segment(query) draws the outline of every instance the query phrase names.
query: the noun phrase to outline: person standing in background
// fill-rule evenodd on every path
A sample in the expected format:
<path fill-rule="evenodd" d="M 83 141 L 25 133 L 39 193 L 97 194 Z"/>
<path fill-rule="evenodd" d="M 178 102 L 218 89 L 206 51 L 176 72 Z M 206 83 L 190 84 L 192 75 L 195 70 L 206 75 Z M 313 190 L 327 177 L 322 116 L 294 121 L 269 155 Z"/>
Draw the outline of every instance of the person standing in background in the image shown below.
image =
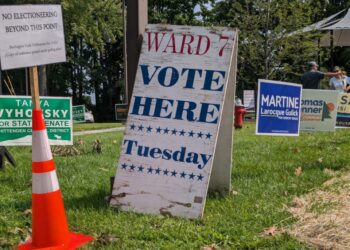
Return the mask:
<path fill-rule="evenodd" d="M 348 93 L 350 93 L 350 81 L 348 75 L 347 77 L 347 73 L 346 71 L 342 71 L 343 82 L 345 87 L 345 91 L 343 92 Z"/>
<path fill-rule="evenodd" d="M 342 73 L 336 72 L 329 72 L 325 73 L 320 71 L 318 71 L 318 64 L 314 61 L 308 62 L 309 70 L 301 76 L 301 85 L 302 83 L 304 89 L 319 89 L 320 87 L 320 82 L 325 76 L 330 77 L 334 77 L 339 75 Z"/>
<path fill-rule="evenodd" d="M 342 69 L 341 71 L 340 67 L 336 66 L 334 69 L 334 72 L 336 72 L 340 74 L 336 76 L 331 78 L 329 82 L 329 87 L 334 90 L 336 90 L 340 93 L 344 93 L 346 90 L 346 85 L 345 78 L 344 80 Z"/>

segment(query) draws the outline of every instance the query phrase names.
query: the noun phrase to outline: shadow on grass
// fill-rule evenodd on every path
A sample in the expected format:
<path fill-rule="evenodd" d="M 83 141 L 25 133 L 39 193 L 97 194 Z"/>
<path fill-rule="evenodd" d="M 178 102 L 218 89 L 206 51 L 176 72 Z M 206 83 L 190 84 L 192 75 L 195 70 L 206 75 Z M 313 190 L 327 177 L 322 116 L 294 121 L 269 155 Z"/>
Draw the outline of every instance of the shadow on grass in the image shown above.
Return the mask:
<path fill-rule="evenodd" d="M 226 191 L 212 190 L 208 190 L 207 198 L 212 199 L 223 200 L 227 198 L 230 194 L 230 192 Z"/>
<path fill-rule="evenodd" d="M 3 202 L 1 205 L 1 210 L 5 211 L 8 210 L 13 211 L 13 209 L 17 211 L 24 211 L 27 209 L 31 209 L 31 196 L 28 196 L 28 199 L 13 201 L 15 202 Z"/>
<path fill-rule="evenodd" d="M 323 171 L 325 169 L 330 169 L 336 171 L 342 170 L 345 169 L 349 169 L 349 163 L 346 159 L 342 160 L 340 159 L 336 161 L 338 162 L 330 162 L 332 163 L 327 162 L 323 162 L 321 163 L 317 161 L 311 162 L 307 164 L 304 165 L 304 168 L 307 169 L 319 169 Z"/>
<path fill-rule="evenodd" d="M 109 204 L 107 198 L 110 194 L 105 190 L 100 189 L 95 192 L 87 194 L 87 195 L 79 197 L 70 197 L 66 199 L 65 200 L 65 206 L 70 208 L 71 209 L 80 209 L 87 208 L 100 209 L 104 209 L 109 208 Z"/>
<path fill-rule="evenodd" d="M 69 197 L 67 198 L 63 197 L 64 201 L 64 204 L 66 208 L 78 209 L 90 208 L 97 209 L 104 209 L 109 208 L 109 204 L 107 199 L 106 198 L 109 194 L 103 190 L 98 190 L 98 192 L 92 193 L 85 196 L 77 197 Z M 26 209 L 30 209 L 32 205 L 31 202 L 31 197 L 29 194 L 28 199 L 23 200 L 19 200 L 12 202 L 8 202 L 1 204 L 1 209 L 5 210 L 10 209 L 8 210 L 14 209 L 18 211 L 25 211 Z"/>

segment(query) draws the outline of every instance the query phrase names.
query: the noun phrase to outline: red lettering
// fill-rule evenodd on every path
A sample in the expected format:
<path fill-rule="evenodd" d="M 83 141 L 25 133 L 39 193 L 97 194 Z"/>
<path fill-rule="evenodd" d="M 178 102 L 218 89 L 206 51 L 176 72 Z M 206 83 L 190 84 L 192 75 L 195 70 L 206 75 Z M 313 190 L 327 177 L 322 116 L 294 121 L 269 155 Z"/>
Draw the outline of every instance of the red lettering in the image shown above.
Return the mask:
<path fill-rule="evenodd" d="M 149 52 L 152 48 L 154 44 L 155 48 L 155 51 L 158 52 L 158 50 L 161 44 L 166 33 L 164 32 L 163 31 L 161 39 L 159 42 L 158 36 L 159 32 L 147 32 L 148 40 L 148 50 Z M 152 38 L 152 34 L 154 34 L 153 41 Z"/>
<path fill-rule="evenodd" d="M 211 42 L 210 38 L 206 35 L 181 34 L 162 32 L 151 32 L 147 31 L 146 33 L 148 46 L 147 44 L 148 51 L 160 52 L 165 53 L 174 53 L 194 55 L 205 55 L 209 50 L 211 46 Z M 226 43 L 219 53 L 221 56 L 225 47 L 228 42 L 226 40 Z M 229 38 L 221 36 L 220 40 L 227 38 Z"/>
<path fill-rule="evenodd" d="M 210 40 L 208 36 L 198 35 L 198 40 L 196 52 L 195 54 L 198 55 L 203 55 L 207 53 L 209 49 L 211 44 Z M 205 49 L 201 52 L 202 46 L 202 40 L 203 42 L 202 38 L 205 38 L 206 40 L 206 45 Z"/>
<path fill-rule="evenodd" d="M 170 38 L 167 45 L 163 51 L 164 54 L 164 52 L 167 53 L 167 48 L 169 48 L 167 47 L 172 48 L 172 53 L 177 53 L 176 50 L 175 34 L 173 33 Z"/>
<path fill-rule="evenodd" d="M 222 56 L 225 48 L 226 48 L 229 43 L 228 44 L 229 38 L 230 37 L 221 35 L 219 39 L 219 43 L 221 40 L 226 40 L 226 42 L 221 48 L 219 52 L 219 56 Z"/>
<path fill-rule="evenodd" d="M 191 45 L 190 45 L 194 40 L 194 39 L 193 35 L 188 34 L 184 34 L 186 35 L 183 35 L 181 47 L 180 52 L 181 54 L 185 54 L 184 53 L 185 46 L 187 46 L 187 52 L 188 54 L 192 54 Z M 186 42 L 186 38 L 189 37 L 190 39 L 190 40 Z"/>

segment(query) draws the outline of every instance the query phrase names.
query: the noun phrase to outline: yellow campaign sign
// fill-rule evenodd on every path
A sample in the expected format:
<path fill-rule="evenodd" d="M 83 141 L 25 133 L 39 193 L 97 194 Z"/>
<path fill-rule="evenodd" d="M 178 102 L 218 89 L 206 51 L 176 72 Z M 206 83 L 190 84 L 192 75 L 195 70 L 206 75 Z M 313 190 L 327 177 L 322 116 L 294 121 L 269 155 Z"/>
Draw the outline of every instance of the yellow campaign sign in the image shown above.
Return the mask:
<path fill-rule="evenodd" d="M 339 94 L 338 97 L 338 112 L 343 113 L 350 114 L 350 94 Z"/>
<path fill-rule="evenodd" d="M 350 127 L 350 94 L 346 93 L 344 93 L 338 95 L 338 107 L 337 112 L 338 110 L 337 117 L 336 126 L 339 127 Z"/>

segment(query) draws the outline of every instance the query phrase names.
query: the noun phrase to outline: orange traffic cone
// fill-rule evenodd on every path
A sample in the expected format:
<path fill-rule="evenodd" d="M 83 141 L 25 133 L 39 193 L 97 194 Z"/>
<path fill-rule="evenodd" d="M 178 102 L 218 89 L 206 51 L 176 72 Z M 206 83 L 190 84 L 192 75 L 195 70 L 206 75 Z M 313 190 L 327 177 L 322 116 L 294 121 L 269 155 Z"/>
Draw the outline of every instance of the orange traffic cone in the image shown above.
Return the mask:
<path fill-rule="evenodd" d="M 69 232 L 63 202 L 55 169 L 55 166 L 50 147 L 45 124 L 43 117 L 42 109 L 33 110 L 32 121 L 32 126 L 33 130 L 32 137 L 32 221 L 32 239 L 18 246 L 19 250 L 36 249 L 75 249 L 93 240 L 93 237 Z"/>

